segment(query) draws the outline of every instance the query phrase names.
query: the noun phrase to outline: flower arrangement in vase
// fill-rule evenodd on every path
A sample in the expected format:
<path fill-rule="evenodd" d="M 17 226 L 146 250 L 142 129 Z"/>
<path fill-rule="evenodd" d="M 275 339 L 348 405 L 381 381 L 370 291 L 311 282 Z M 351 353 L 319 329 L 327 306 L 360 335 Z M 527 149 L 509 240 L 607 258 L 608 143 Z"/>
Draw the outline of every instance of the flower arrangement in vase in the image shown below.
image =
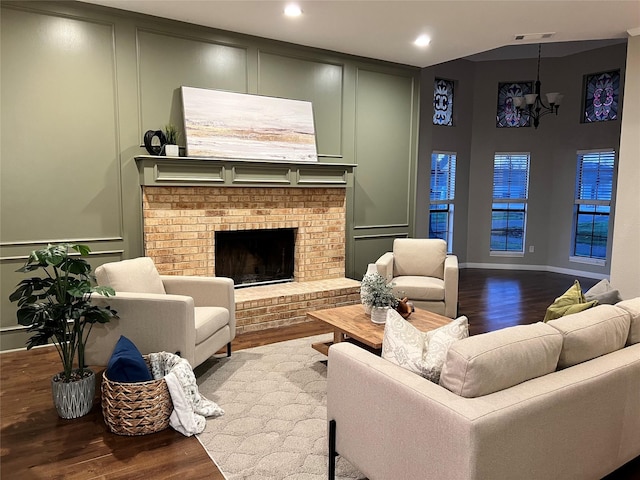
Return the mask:
<path fill-rule="evenodd" d="M 373 323 L 385 323 L 388 308 L 395 308 L 397 304 L 397 299 L 393 292 L 393 284 L 387 282 L 378 272 L 374 273 L 368 273 L 363 279 L 361 285 L 361 295 L 363 306 L 371 308 L 371 318 Z"/>

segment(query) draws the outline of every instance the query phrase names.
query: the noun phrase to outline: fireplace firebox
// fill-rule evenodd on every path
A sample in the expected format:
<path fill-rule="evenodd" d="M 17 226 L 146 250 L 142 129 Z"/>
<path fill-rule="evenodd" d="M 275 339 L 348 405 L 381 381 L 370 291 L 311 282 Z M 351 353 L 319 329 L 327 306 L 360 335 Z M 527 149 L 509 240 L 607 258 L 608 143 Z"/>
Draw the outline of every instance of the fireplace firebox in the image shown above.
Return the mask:
<path fill-rule="evenodd" d="M 294 273 L 295 228 L 279 229 L 244 230 L 236 231 L 215 231 L 215 275 L 233 278 L 236 287 L 242 287 L 275 283 L 293 282 Z"/>

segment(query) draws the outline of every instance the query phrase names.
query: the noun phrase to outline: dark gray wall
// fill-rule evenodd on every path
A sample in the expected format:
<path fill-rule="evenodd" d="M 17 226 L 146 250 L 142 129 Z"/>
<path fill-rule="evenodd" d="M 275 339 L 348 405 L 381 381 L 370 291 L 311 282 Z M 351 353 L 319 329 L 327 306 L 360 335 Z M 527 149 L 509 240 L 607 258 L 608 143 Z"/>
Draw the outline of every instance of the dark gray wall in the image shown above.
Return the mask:
<path fill-rule="evenodd" d="M 560 58 L 543 58 L 541 64 L 542 92 L 561 91 L 565 96 L 558 116 L 547 116 L 541 119 L 539 128 L 495 128 L 498 82 L 535 80 L 537 59 L 481 62 L 458 60 L 423 70 L 419 164 L 420 169 L 416 221 L 416 233 L 426 237 L 427 201 L 421 201 L 421 188 L 428 196 L 429 180 L 428 160 L 432 150 L 452 150 L 458 152 L 454 239 L 454 251 L 465 265 L 473 267 L 538 269 L 602 277 L 609 274 L 612 241 L 610 237 L 608 259 L 604 266 L 569 262 L 570 253 L 577 150 L 612 148 L 619 152 L 621 120 L 591 124 L 580 123 L 583 75 L 620 68 L 624 86 L 626 43 Z M 494 152 L 531 152 L 529 196 L 524 257 L 490 257 L 489 250 Z M 429 97 L 435 75 L 458 81 L 454 103 L 457 119 L 455 127 L 436 127 L 429 125 L 433 109 Z M 529 246 L 534 246 L 534 253 L 529 253 Z"/>
<path fill-rule="evenodd" d="M 23 347 L 26 334 L 16 324 L 15 309 L 7 297 L 22 276 L 16 273 L 30 251 L 49 242 L 72 240 L 88 244 L 94 252 L 90 262 L 96 264 L 143 255 L 140 188 L 134 156 L 147 153 L 140 145 L 145 130 L 163 128 L 169 121 L 183 128 L 179 87 L 184 85 L 313 101 L 320 162 L 356 164 L 353 190 L 348 192 L 346 274 L 359 279 L 376 251 L 356 255 L 356 245 L 363 234 L 369 238 L 382 238 L 382 248 L 386 248 L 388 230 L 413 235 L 415 167 L 418 133 L 419 69 L 354 57 L 74 2 L 1 2 L 1 100 L 2 106 L 0 256 L 1 306 L 0 349 Z"/>

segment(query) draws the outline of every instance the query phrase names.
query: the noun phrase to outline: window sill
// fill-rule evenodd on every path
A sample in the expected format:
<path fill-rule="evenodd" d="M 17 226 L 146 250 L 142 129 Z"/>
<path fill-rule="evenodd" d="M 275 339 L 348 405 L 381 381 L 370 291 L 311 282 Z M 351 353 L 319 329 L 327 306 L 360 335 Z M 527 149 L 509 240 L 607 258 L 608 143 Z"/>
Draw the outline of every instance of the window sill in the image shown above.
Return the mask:
<path fill-rule="evenodd" d="M 592 265 L 605 266 L 606 264 L 606 260 L 587 257 L 582 257 L 570 256 L 569 259 L 570 262 L 585 264 Z"/>
<path fill-rule="evenodd" d="M 506 257 L 517 258 L 524 257 L 524 252 L 501 251 L 490 251 L 490 256 L 501 257 Z"/>

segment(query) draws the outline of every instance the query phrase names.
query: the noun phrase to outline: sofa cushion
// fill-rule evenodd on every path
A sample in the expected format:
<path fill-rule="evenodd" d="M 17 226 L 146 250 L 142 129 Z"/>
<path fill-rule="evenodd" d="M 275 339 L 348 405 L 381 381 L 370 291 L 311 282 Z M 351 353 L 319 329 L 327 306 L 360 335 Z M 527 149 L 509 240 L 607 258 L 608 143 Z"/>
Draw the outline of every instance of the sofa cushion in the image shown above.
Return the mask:
<path fill-rule="evenodd" d="M 532 325 L 516 326 L 470 337 L 455 343 L 449 348 L 440 379 L 440 385 L 455 393 L 464 397 L 476 397 L 489 394 L 555 371 L 562 346 L 562 335 L 554 328 L 540 322 Z"/>
<path fill-rule="evenodd" d="M 97 268 L 95 272 L 98 285 L 111 287 L 117 292 L 147 293 L 158 294 L 165 294 L 166 292 L 159 274 L 151 258 L 145 257 L 116 262 L 106 263 Z"/>
<path fill-rule="evenodd" d="M 467 317 L 460 317 L 443 326 L 428 332 L 421 332 L 408 321 L 404 319 L 394 310 L 390 309 L 387 314 L 383 340 L 382 357 L 389 361 L 420 375 L 436 383 L 438 382 L 447 351 L 455 341 L 468 337 L 468 322 Z"/>
<path fill-rule="evenodd" d="M 630 345 L 640 343 L 640 296 L 635 298 L 617 303 L 616 306 L 625 310 L 630 314 L 630 326 L 629 335 L 627 339 L 626 345 Z"/>
<path fill-rule="evenodd" d="M 443 279 L 444 275 L 444 263 L 447 253 L 447 246 L 445 241 L 440 239 L 412 239 L 405 238 L 401 239 L 395 239 L 393 245 L 393 259 L 394 263 L 393 276 L 417 276 L 434 277 Z"/>
<path fill-rule="evenodd" d="M 575 280 L 573 286 L 568 289 L 563 295 L 555 299 L 555 301 L 548 307 L 543 321 L 546 322 L 567 315 L 585 310 L 594 306 L 598 303 L 596 300 L 587 302 L 583 294 L 578 280 Z"/>
<path fill-rule="evenodd" d="M 229 312 L 226 308 L 220 307 L 195 307 L 194 311 L 196 335 L 196 345 L 207 339 L 216 332 L 228 324 L 229 320 Z"/>
<path fill-rule="evenodd" d="M 563 345 L 558 364 L 558 368 L 565 368 L 623 348 L 628 337 L 630 326 L 630 314 L 625 310 L 613 305 L 600 305 L 589 310 L 566 316 L 556 320 L 549 321 L 548 325 L 558 330 L 563 336 Z"/>
<path fill-rule="evenodd" d="M 603 279 L 586 292 L 584 294 L 586 301 L 598 300 L 598 304 L 616 304 L 622 300 L 618 290 L 612 287 L 608 279 Z"/>
<path fill-rule="evenodd" d="M 445 294 L 444 281 L 438 278 L 432 277 L 406 276 L 392 278 L 393 291 L 400 297 L 407 297 L 413 300 L 434 301 L 443 301 Z"/>
<path fill-rule="evenodd" d="M 125 383 L 133 383 L 154 380 L 145 361 L 138 349 L 132 341 L 121 335 L 108 362 L 106 373 L 108 379 L 116 382 Z"/>

